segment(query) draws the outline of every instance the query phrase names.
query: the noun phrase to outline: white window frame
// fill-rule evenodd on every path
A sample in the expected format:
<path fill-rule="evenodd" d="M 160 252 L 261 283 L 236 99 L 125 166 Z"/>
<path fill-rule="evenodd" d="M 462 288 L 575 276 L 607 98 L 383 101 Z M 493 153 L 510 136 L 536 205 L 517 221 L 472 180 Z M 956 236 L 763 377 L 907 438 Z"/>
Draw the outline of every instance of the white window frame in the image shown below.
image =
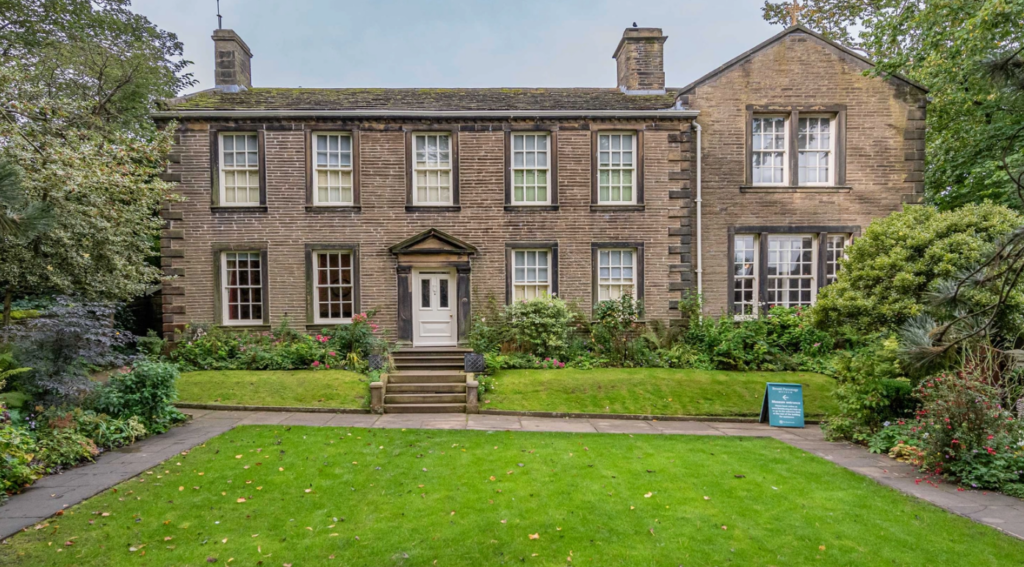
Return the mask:
<path fill-rule="evenodd" d="M 790 124 L 791 116 L 784 114 L 754 114 L 751 119 L 751 139 L 747 141 L 751 146 L 750 162 L 747 167 L 750 167 L 752 185 L 759 186 L 788 186 L 790 183 L 789 160 L 790 156 Z M 769 151 L 754 149 L 753 142 L 753 136 L 755 136 L 753 129 L 753 121 L 764 119 L 777 119 L 779 118 L 783 119 L 783 128 L 782 173 L 780 182 L 766 182 L 758 180 L 755 175 L 754 156 L 756 154 L 778 153 L 778 149 Z"/>
<path fill-rule="evenodd" d="M 222 317 L 221 324 L 227 326 L 245 326 L 262 325 L 267 313 L 264 312 L 265 288 L 263 259 L 261 250 L 252 250 L 234 251 L 222 251 L 220 255 L 221 273 L 221 279 Z M 261 284 L 254 286 L 250 283 L 244 286 L 238 285 L 231 286 L 228 269 L 228 257 L 234 254 L 236 262 L 238 254 L 248 254 L 247 261 L 251 261 L 253 255 L 260 263 L 258 270 Z M 246 304 L 250 305 L 250 315 L 252 305 L 260 305 L 260 318 L 236 319 L 230 319 L 230 292 L 231 288 L 240 289 L 260 289 L 260 301 L 254 303 L 251 299 Z M 237 303 L 242 306 L 242 301 Z"/>
<path fill-rule="evenodd" d="M 351 322 L 351 317 L 325 318 L 320 316 L 320 300 L 319 291 L 323 288 L 339 287 L 343 288 L 347 286 L 339 283 L 337 286 L 328 284 L 320 285 L 319 280 L 319 256 L 327 254 L 347 254 L 349 258 L 350 283 L 347 287 L 351 288 L 352 315 L 356 314 L 356 298 L 357 278 L 355 251 L 350 249 L 321 249 L 311 251 L 312 257 L 312 280 L 311 285 L 313 297 L 313 318 L 315 324 L 343 324 Z M 343 312 L 345 302 L 341 299 L 342 308 Z"/>
<path fill-rule="evenodd" d="M 317 131 L 312 133 L 311 148 L 311 162 L 313 197 L 313 206 L 351 206 L 355 204 L 354 139 L 352 132 L 338 131 Z M 331 136 L 339 136 L 339 153 L 343 153 L 340 149 L 340 137 L 349 138 L 349 166 L 318 166 L 318 139 L 323 137 L 329 140 Z M 319 171 L 338 172 L 340 176 L 348 172 L 350 181 L 348 188 L 351 196 L 350 200 L 328 201 L 321 201 L 319 195 Z M 343 184 L 339 194 L 346 188 Z"/>
<path fill-rule="evenodd" d="M 637 203 L 638 184 L 637 165 L 638 154 L 637 149 L 639 134 L 635 131 L 602 131 L 597 132 L 598 139 L 596 152 L 593 158 L 597 164 L 597 175 L 595 181 L 597 185 L 597 205 L 631 205 Z M 602 165 L 600 157 L 601 153 L 601 138 L 607 136 L 614 136 L 617 135 L 622 136 L 626 135 L 630 136 L 632 146 L 630 150 L 631 158 L 631 165 L 627 168 L 622 166 L 621 160 L 619 166 L 613 166 L 609 158 L 609 165 Z M 601 171 L 618 171 L 622 173 L 628 172 L 631 177 L 631 200 L 621 200 L 621 191 L 619 200 L 610 200 L 611 194 L 609 189 L 609 200 L 601 200 Z M 612 150 L 610 141 L 608 153 L 622 150 Z"/>
<path fill-rule="evenodd" d="M 822 276 L 823 285 L 828 286 L 836 280 L 840 268 L 839 261 L 846 257 L 846 250 L 851 242 L 851 238 L 849 234 L 837 234 L 831 233 L 826 236 L 826 248 L 824 252 L 826 255 L 825 261 L 826 271 Z M 830 254 L 834 254 L 835 250 L 831 245 L 836 241 L 842 241 L 842 253 L 834 256 L 830 262 L 828 257 Z M 829 268 L 832 268 L 832 276 L 829 275 Z"/>
<path fill-rule="evenodd" d="M 552 261 L 553 251 L 549 248 L 516 248 L 511 250 L 511 273 L 510 277 L 512 285 L 512 301 L 527 300 L 542 296 L 540 294 L 528 295 L 527 290 L 528 288 L 538 289 L 544 287 L 546 288 L 545 295 L 552 296 Z M 542 253 L 546 254 L 546 263 L 545 267 L 547 275 L 545 283 L 539 281 L 535 282 L 531 282 L 527 281 L 517 282 L 516 272 L 518 267 L 524 269 L 524 272 L 531 268 L 528 263 L 521 266 L 517 264 L 517 253 L 523 253 L 525 261 L 530 253 Z M 523 288 L 522 298 L 517 292 L 517 288 Z M 541 268 L 539 264 L 532 268 Z"/>
<path fill-rule="evenodd" d="M 452 206 L 454 202 L 454 161 L 456 157 L 454 148 L 455 136 L 450 132 L 414 132 L 411 137 L 412 147 L 410 153 L 411 157 L 412 195 L 412 205 L 427 207 L 434 206 Z M 448 162 L 447 167 L 438 166 L 434 167 L 428 166 L 421 167 L 417 165 L 417 139 L 431 136 L 448 138 Z M 417 173 L 421 171 L 432 172 L 448 172 L 448 201 L 420 201 L 418 193 Z"/>
<path fill-rule="evenodd" d="M 798 239 L 809 238 L 811 243 L 810 275 L 792 275 L 782 276 L 778 275 L 772 276 L 767 273 L 763 276 L 767 279 L 766 292 L 769 296 L 765 298 L 765 303 L 772 306 L 793 307 L 809 307 L 815 304 L 817 295 L 818 269 L 818 234 L 768 234 L 768 243 L 764 243 L 764 252 L 769 255 L 765 264 L 771 269 L 771 244 L 773 239 Z M 805 305 L 790 305 L 788 301 L 784 304 L 777 301 L 771 303 L 769 299 L 771 290 L 769 288 L 773 279 L 787 280 L 792 279 L 801 279 L 810 281 L 810 295 L 809 302 Z M 788 289 L 779 293 L 788 293 Z"/>
<path fill-rule="evenodd" d="M 542 206 L 551 204 L 551 163 L 553 152 L 550 132 L 511 132 L 509 149 L 510 155 L 510 204 L 520 206 Z M 544 171 L 546 180 L 545 189 L 546 200 L 525 200 L 526 192 L 524 187 L 524 199 L 516 200 L 516 183 L 515 176 L 518 171 L 526 172 L 532 171 L 537 172 Z M 543 154 L 546 164 L 542 167 L 537 165 L 527 166 L 525 157 L 527 153 L 532 153 L 536 156 Z M 537 140 L 544 139 L 546 146 L 544 150 L 526 150 L 526 138 L 533 138 Z M 522 166 L 516 166 L 515 160 L 517 152 L 524 154 L 524 162 Z M 516 150 L 516 138 L 522 138 L 524 147 L 522 150 Z"/>
<path fill-rule="evenodd" d="M 798 164 L 796 184 L 799 186 L 834 186 L 836 177 L 836 116 L 829 114 L 798 114 L 797 133 L 798 138 L 795 145 L 795 150 L 797 153 L 797 164 Z M 829 143 L 827 149 L 813 149 L 799 150 L 799 121 L 805 119 L 827 119 L 829 127 Z M 828 173 L 826 181 L 810 182 L 806 182 L 800 177 L 799 159 L 801 154 L 805 152 L 810 153 L 815 153 L 827 150 L 828 154 Z"/>
<path fill-rule="evenodd" d="M 259 206 L 263 203 L 261 197 L 260 164 L 261 158 L 259 144 L 259 137 L 257 132 L 241 132 L 229 131 L 218 133 L 218 151 L 219 205 L 228 207 L 237 206 L 242 207 Z M 234 137 L 247 137 L 252 135 L 256 140 L 256 165 L 251 167 L 247 163 L 245 167 L 239 167 L 235 165 L 225 166 L 225 149 L 224 138 L 231 137 L 234 141 Z M 241 202 L 236 201 L 230 202 L 226 200 L 226 172 L 256 172 L 256 200 Z M 246 193 L 248 198 L 252 186 L 248 184 Z M 237 154 L 236 150 L 232 149 L 232 154 Z"/>
<path fill-rule="evenodd" d="M 759 312 L 760 256 L 760 238 L 759 234 L 753 234 L 745 233 L 733 235 L 733 256 L 730 260 L 730 276 L 733 281 L 733 294 L 736 290 L 735 282 L 740 279 L 752 281 L 753 287 L 751 312 L 746 314 L 742 313 L 736 313 L 735 310 L 731 313 L 734 319 L 741 320 L 756 318 Z M 736 260 L 736 248 L 735 243 L 737 239 L 743 237 L 751 237 L 753 244 L 753 273 L 749 276 L 737 276 L 735 272 Z M 733 310 L 737 304 L 734 296 L 732 299 Z M 742 301 L 739 305 L 746 305 Z"/>
<path fill-rule="evenodd" d="M 620 273 L 619 283 L 614 282 L 610 271 L 608 278 L 601 278 L 601 255 L 604 253 L 609 253 L 609 271 L 614 267 L 611 263 L 610 253 L 617 252 L 630 252 L 632 260 L 631 270 L 632 290 L 631 295 L 634 299 L 638 299 L 638 255 L 641 249 L 629 247 L 625 248 L 599 248 L 597 252 L 597 266 L 595 266 L 597 282 L 597 302 L 619 299 L 624 294 L 620 292 L 618 296 L 613 298 L 609 292 L 607 298 L 603 298 L 602 288 L 614 286 L 622 288 L 625 284 L 621 283 L 622 278 Z M 619 268 L 625 267 L 620 258 Z"/>

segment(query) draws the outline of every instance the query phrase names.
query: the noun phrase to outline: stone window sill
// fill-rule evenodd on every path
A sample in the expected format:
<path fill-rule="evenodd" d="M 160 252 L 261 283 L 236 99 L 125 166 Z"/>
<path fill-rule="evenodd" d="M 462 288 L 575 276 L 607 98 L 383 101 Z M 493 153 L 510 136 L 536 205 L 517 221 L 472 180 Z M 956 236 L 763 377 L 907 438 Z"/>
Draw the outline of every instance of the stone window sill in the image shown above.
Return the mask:
<path fill-rule="evenodd" d="M 412 213 L 427 213 L 450 212 L 461 212 L 461 205 L 447 206 L 430 206 L 410 205 L 406 205 L 405 210 Z"/>
<path fill-rule="evenodd" d="M 305 205 L 305 212 L 347 212 L 356 213 L 361 212 L 361 205 Z"/>
<path fill-rule="evenodd" d="M 740 193 L 846 193 L 852 190 L 852 186 L 755 186 L 745 185 L 740 187 Z"/>
<path fill-rule="evenodd" d="M 220 324 L 216 327 L 229 331 L 256 331 L 260 332 L 273 330 L 270 324 L 251 325 L 230 325 Z"/>
<path fill-rule="evenodd" d="M 559 205 L 555 204 L 551 205 L 512 205 L 506 204 L 503 209 L 507 212 L 534 212 L 555 211 L 559 211 Z"/>
<path fill-rule="evenodd" d="M 641 212 L 645 210 L 645 204 L 625 205 L 608 205 L 590 204 L 590 212 L 606 213 L 609 212 Z"/>
<path fill-rule="evenodd" d="M 264 213 L 268 212 L 268 207 L 265 205 L 251 206 L 223 206 L 215 205 L 210 208 L 212 213 Z"/>

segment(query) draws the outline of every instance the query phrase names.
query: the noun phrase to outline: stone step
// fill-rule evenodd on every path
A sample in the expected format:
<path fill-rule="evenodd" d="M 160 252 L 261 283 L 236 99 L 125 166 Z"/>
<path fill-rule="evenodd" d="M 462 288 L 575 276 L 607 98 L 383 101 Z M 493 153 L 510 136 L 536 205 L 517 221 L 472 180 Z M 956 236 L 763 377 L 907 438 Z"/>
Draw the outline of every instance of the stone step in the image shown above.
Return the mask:
<path fill-rule="evenodd" d="M 458 393 L 467 391 L 463 377 L 463 381 L 459 383 L 388 383 L 386 390 L 387 394 L 394 393 Z"/>
<path fill-rule="evenodd" d="M 384 410 L 385 413 L 465 413 L 466 409 L 466 404 L 462 403 L 440 403 L 438 404 L 413 404 L 385 405 Z"/>
<path fill-rule="evenodd" d="M 445 371 L 433 370 L 402 370 L 388 374 L 388 384 L 408 384 L 439 383 L 454 384 L 458 383 L 465 384 L 466 378 L 463 373 L 449 370 Z"/>
<path fill-rule="evenodd" d="M 400 360 L 396 359 L 395 364 L 396 368 L 401 369 L 405 368 L 410 369 L 422 369 L 427 370 L 431 369 L 442 370 L 462 370 L 464 367 L 464 363 L 461 359 L 456 361 L 434 361 L 418 359 L 414 360 Z"/>
<path fill-rule="evenodd" d="M 455 403 L 466 404 L 466 393 L 409 393 L 395 394 L 389 393 L 385 395 L 385 405 L 414 404 L 432 404 Z"/>
<path fill-rule="evenodd" d="M 440 352 L 421 352 L 399 351 L 392 354 L 392 357 L 397 360 L 408 360 L 412 359 L 421 360 L 464 360 L 464 353 Z"/>

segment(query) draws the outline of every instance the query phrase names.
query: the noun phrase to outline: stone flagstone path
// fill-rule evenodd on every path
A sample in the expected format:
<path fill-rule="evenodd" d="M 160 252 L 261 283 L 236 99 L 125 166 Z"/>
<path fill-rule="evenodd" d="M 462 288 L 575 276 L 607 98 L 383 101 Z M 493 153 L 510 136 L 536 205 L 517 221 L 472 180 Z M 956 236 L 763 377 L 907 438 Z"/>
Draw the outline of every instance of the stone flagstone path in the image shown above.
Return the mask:
<path fill-rule="evenodd" d="M 950 511 L 1024 539 L 1024 501 L 999 494 L 976 491 L 959 491 L 953 485 L 916 482 L 921 477 L 912 466 L 894 461 L 885 456 L 872 454 L 856 444 L 826 442 L 818 425 L 803 429 L 779 429 L 760 424 L 686 421 L 648 421 L 605 419 L 519 417 L 513 416 L 449 414 L 389 414 L 383 415 L 193 410 L 184 410 L 195 418 L 186 425 L 119 450 L 104 453 L 93 463 L 42 479 L 0 508 L 0 538 L 5 538 L 40 522 L 61 510 L 72 506 L 238 425 L 291 425 L 428 429 L 506 430 L 587 433 L 650 434 L 669 434 L 772 437 L 873 479 L 882 484 L 922 499 Z"/>

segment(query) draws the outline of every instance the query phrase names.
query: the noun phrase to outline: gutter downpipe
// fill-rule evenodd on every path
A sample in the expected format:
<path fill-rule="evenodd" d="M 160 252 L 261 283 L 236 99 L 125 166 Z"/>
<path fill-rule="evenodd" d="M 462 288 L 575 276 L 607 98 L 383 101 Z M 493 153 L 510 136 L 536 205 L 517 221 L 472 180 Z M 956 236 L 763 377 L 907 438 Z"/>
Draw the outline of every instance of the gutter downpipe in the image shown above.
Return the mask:
<path fill-rule="evenodd" d="M 696 264 L 697 292 L 699 297 L 702 296 L 702 201 L 702 129 L 700 124 L 694 121 L 696 128 L 696 149 L 697 155 L 696 178 L 696 196 L 695 200 L 696 208 L 696 231 L 697 253 Z M 704 315 L 702 306 L 700 312 L 701 317 Z"/>

